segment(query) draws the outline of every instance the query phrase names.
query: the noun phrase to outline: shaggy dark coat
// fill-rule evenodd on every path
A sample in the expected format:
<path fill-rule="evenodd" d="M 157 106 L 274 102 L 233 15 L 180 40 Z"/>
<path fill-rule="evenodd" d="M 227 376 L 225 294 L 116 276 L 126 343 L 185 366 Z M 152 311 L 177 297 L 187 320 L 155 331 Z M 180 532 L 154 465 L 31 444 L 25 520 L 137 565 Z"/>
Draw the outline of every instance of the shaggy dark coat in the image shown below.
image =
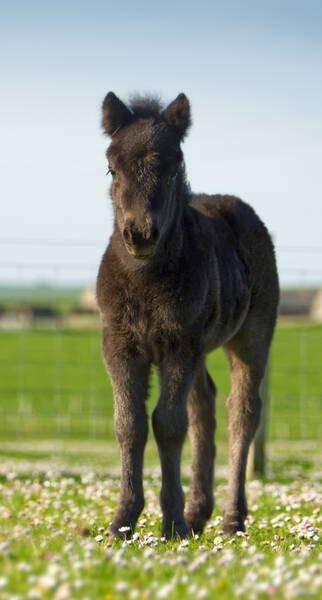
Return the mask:
<path fill-rule="evenodd" d="M 164 111 L 154 99 L 135 99 L 129 108 L 110 92 L 103 102 L 103 126 L 111 141 L 107 154 L 113 181 L 111 191 L 115 216 L 114 231 L 100 267 L 97 284 L 97 295 L 103 330 L 103 356 L 114 387 L 115 427 L 121 455 L 122 472 L 119 505 L 110 529 L 112 535 L 124 536 L 120 528 L 128 527 L 130 536 L 144 505 L 142 478 L 143 454 L 148 432 L 146 405 L 150 368 L 155 363 L 160 376 L 160 397 L 152 417 L 153 428 L 159 451 L 162 471 L 161 505 L 163 512 L 162 534 L 168 538 L 174 535 L 184 537 L 192 532 L 201 532 L 213 509 L 213 480 L 215 449 L 215 385 L 206 369 L 205 358 L 207 353 L 222 345 L 230 361 L 231 373 L 231 391 L 227 401 L 229 444 L 229 481 L 224 506 L 224 530 L 228 535 L 243 529 L 247 508 L 244 488 L 247 453 L 260 419 L 259 387 L 264 373 L 276 318 L 278 299 L 278 282 L 273 246 L 267 230 L 250 206 L 233 196 L 209 195 L 192 195 L 186 181 L 180 144 L 190 124 L 190 109 L 188 99 L 181 93 Z M 187 429 L 190 436 L 192 451 L 192 478 L 188 504 L 184 514 L 184 499 L 180 478 L 180 456 Z"/>

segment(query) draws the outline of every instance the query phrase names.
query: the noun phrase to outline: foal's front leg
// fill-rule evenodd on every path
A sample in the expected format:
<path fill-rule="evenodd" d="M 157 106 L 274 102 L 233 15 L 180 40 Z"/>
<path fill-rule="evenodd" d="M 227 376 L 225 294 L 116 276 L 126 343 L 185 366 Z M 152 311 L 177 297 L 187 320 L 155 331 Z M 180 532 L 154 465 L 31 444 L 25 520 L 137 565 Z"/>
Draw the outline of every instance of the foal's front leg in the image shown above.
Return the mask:
<path fill-rule="evenodd" d="M 139 356 L 129 353 L 114 353 L 115 340 L 111 347 L 108 334 L 103 332 L 103 351 L 106 364 L 113 383 L 114 397 L 114 413 L 115 429 L 121 456 L 121 485 L 118 506 L 115 516 L 109 527 L 109 532 L 116 537 L 128 537 L 132 535 L 138 518 L 144 506 L 144 500 L 142 476 L 143 462 L 143 455 L 148 433 L 147 417 L 145 403 L 147 395 L 149 371 L 149 367 Z M 119 531 L 124 527 L 128 527 L 128 531 Z"/>
<path fill-rule="evenodd" d="M 187 429 L 188 421 L 186 405 L 188 395 L 193 379 L 192 369 L 188 373 L 186 367 L 173 363 L 163 366 L 160 373 L 161 377 L 161 391 L 159 401 L 152 415 L 153 428 L 159 451 L 162 473 L 162 485 L 160 497 L 161 508 L 163 512 L 162 535 L 168 539 L 177 535 L 184 539 L 190 531 L 183 514 L 184 506 L 184 496 L 181 484 L 180 469 L 181 452 Z"/>

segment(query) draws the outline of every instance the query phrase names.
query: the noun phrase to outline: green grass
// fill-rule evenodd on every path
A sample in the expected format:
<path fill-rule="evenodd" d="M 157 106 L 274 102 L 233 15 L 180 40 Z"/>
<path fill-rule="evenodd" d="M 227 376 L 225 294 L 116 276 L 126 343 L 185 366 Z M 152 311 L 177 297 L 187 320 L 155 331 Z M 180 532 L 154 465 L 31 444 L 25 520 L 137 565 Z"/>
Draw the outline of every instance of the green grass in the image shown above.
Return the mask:
<path fill-rule="evenodd" d="M 100 333 L 96 331 L 53 330 L 49 331 L 33 329 L 22 331 L 2 331 L 0 338 L 0 434 L 2 438 L 28 437 L 32 438 L 113 439 L 113 411 L 112 388 L 101 359 Z M 322 378 L 320 366 L 322 345 L 322 326 L 307 324 L 281 326 L 277 328 L 272 348 L 270 378 L 271 401 L 269 435 L 271 439 L 321 439 Z M 208 366 L 218 388 L 217 409 L 217 419 L 218 423 L 217 438 L 223 441 L 226 437 L 225 399 L 229 390 L 229 374 L 227 361 L 223 351 L 219 350 L 208 356 Z M 157 376 L 153 374 L 149 404 L 150 413 L 156 402 L 158 391 Z"/>
<path fill-rule="evenodd" d="M 118 499 L 119 481 L 115 476 L 101 474 L 95 462 L 70 471 L 69 456 L 65 453 L 65 470 L 59 465 L 51 463 L 44 469 L 38 469 L 26 452 L 23 463 L 4 460 L 0 485 L 0 600 L 34 598 L 55 599 L 105 599 L 134 598 L 146 599 L 212 598 L 217 596 L 225 600 L 239 597 L 243 600 L 268 598 L 272 596 L 278 600 L 295 597 L 319 598 L 321 591 L 320 501 L 322 488 L 313 473 L 310 480 L 304 478 L 290 479 L 287 465 L 273 473 L 274 480 L 266 482 L 248 482 L 249 515 L 246 536 L 222 537 L 221 505 L 226 485 L 225 480 L 219 479 L 216 490 L 217 507 L 204 533 L 199 539 L 193 537 L 185 548 L 179 540 L 162 541 L 159 501 L 160 477 L 155 473 L 145 478 L 146 505 L 136 530 L 138 539 L 126 546 L 120 541 L 110 540 L 105 531 L 113 516 Z M 189 478 L 184 476 L 184 490 L 187 495 Z M 96 540 L 97 535 L 103 536 L 101 541 Z M 301 460 L 297 464 L 300 472 Z"/>
<path fill-rule="evenodd" d="M 229 387 L 228 364 L 222 352 L 214 352 L 208 359 L 209 368 L 219 390 L 218 409 L 216 508 L 204 533 L 199 539 L 192 538 L 185 549 L 177 539 L 163 543 L 160 538 L 161 524 L 158 496 L 160 489 L 160 470 L 155 443 L 151 434 L 145 455 L 145 485 L 146 504 L 137 529 L 138 539 L 123 548 L 121 541 L 110 540 L 104 532 L 113 517 L 119 494 L 119 457 L 113 429 L 112 389 L 102 363 L 100 351 L 100 334 L 96 331 L 46 331 L 2 332 L 0 340 L 0 438 L 0 600 L 24 600 L 30 598 L 49 600 L 117 600 L 123 598 L 146 600 L 192 598 L 258 600 L 270 598 L 322 598 L 320 509 L 322 493 L 321 476 L 321 389 L 320 360 L 322 340 L 322 326 L 301 325 L 278 326 L 272 350 L 271 365 L 271 414 L 269 431 L 267 480 L 248 482 L 249 515 L 246 536 L 235 536 L 233 541 L 222 537 L 222 502 L 226 487 L 227 465 L 226 421 L 224 403 Z M 182 471 L 185 495 L 189 496 L 190 452 L 188 443 L 183 452 Z M 153 375 L 149 405 L 150 413 L 157 399 L 157 380 Z M 100 542 L 95 539 L 98 534 L 104 538 Z"/>

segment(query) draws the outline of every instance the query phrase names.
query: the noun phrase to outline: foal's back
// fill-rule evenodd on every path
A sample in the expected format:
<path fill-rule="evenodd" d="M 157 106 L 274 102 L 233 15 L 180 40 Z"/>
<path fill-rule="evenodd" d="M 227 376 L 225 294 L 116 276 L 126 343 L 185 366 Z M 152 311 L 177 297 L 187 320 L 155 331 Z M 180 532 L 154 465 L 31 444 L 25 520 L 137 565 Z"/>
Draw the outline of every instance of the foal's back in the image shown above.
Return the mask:
<path fill-rule="evenodd" d="M 218 195 L 196 194 L 189 205 L 200 228 L 199 235 L 205 234 L 214 256 L 214 263 L 216 267 L 214 300 L 214 311 L 213 318 L 209 325 L 207 334 L 206 351 L 225 343 L 237 333 L 250 311 L 266 314 L 264 319 L 271 335 L 275 322 L 278 297 L 278 282 L 273 244 L 265 226 L 251 207 L 237 197 L 228 195 Z"/>
<path fill-rule="evenodd" d="M 262 270 L 261 258 L 265 260 L 265 269 L 272 267 L 272 272 L 276 273 L 274 248 L 269 234 L 265 226 L 251 206 L 235 196 L 218 194 L 214 195 L 202 194 L 195 194 L 192 199 L 191 206 L 201 213 L 207 216 L 213 221 L 214 229 L 214 234 L 216 238 L 216 247 L 221 253 L 228 252 L 232 244 L 235 248 L 248 269 L 252 281 L 256 281 L 259 274 Z M 251 270 L 259 263 L 259 272 Z"/>

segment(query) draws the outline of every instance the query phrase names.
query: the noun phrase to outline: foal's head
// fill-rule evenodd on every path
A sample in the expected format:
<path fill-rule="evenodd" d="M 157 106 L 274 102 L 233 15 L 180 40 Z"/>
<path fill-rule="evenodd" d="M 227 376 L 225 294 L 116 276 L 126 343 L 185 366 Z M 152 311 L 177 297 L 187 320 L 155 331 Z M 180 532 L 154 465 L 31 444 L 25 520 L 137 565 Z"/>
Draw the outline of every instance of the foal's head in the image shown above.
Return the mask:
<path fill-rule="evenodd" d="M 151 258 L 156 253 L 180 210 L 180 198 L 184 184 L 183 157 L 180 144 L 190 124 L 190 105 L 184 94 L 180 94 L 166 109 L 162 110 L 158 102 L 150 99 L 134 99 L 129 108 L 110 91 L 103 103 L 103 128 L 112 140 L 107 152 L 110 172 L 113 178 L 111 191 L 115 212 L 116 223 L 128 252 L 137 258 L 146 259 Z"/>

